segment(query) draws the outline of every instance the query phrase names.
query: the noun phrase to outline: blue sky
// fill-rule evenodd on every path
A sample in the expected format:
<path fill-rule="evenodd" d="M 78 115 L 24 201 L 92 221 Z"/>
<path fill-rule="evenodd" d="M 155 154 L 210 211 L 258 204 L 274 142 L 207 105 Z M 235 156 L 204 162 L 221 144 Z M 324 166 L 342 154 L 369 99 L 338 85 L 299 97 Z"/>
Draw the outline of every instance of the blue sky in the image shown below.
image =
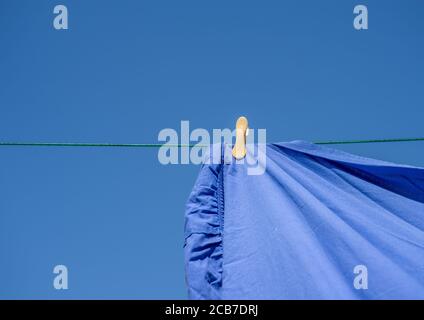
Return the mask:
<path fill-rule="evenodd" d="M 424 4 L 421 0 L 393 1 L 306 0 L 286 1 L 226 1 L 170 0 L 152 1 L 2 0 L 0 7 L 0 141 L 156 143 L 159 131 L 165 128 L 179 129 L 180 120 L 189 120 L 192 128 L 232 128 L 238 116 L 245 115 L 253 128 L 266 128 L 268 141 L 357 139 L 423 136 L 424 102 L 424 43 Z M 0 147 L 0 298 L 81 298 L 186 299 L 183 260 L 183 207 L 200 168 L 194 165 L 160 165 L 155 149 L 105 149 Z M 423 142 L 340 146 L 336 148 L 360 155 L 405 164 L 424 166 Z M 369 30 L 359 32 L 353 28 L 353 6 L 366 3 L 369 11 Z M 58 4 L 67 5 L 69 12 L 69 30 L 58 31 L 53 28 L 53 7 Z M 53 289 L 53 266 L 65 264 L 69 270 L 69 289 L 60 291 Z"/>

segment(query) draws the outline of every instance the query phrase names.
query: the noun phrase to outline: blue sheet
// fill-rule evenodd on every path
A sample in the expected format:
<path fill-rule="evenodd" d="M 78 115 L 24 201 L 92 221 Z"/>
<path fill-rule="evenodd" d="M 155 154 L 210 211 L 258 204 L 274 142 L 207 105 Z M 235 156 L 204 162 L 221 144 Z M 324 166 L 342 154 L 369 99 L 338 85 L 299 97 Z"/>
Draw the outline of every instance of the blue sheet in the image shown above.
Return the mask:
<path fill-rule="evenodd" d="M 187 204 L 185 216 L 185 257 L 186 279 L 190 299 L 424 299 L 424 169 L 365 158 L 305 142 L 297 141 L 288 143 L 268 144 L 266 148 L 266 172 L 260 176 L 247 174 L 248 163 L 236 161 L 203 165 Z"/>

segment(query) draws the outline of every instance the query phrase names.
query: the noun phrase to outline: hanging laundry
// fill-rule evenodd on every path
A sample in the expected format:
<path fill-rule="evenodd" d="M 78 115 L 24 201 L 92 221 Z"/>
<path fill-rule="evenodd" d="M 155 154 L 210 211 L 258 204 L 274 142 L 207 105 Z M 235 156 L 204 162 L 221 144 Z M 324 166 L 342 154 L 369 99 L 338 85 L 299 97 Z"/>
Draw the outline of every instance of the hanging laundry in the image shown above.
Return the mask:
<path fill-rule="evenodd" d="M 249 175 L 246 162 L 235 161 L 203 165 L 187 204 L 185 216 L 185 266 L 189 297 L 193 299 L 424 299 L 424 168 L 401 165 L 365 158 L 305 142 L 290 142 L 266 145 L 266 169 L 263 175 Z"/>

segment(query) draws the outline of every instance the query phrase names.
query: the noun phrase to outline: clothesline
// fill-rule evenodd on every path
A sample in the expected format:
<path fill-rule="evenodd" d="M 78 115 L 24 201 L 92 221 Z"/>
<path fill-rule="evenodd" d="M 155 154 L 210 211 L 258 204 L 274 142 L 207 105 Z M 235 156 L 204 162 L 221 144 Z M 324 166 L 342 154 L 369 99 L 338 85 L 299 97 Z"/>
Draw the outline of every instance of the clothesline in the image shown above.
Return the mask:
<path fill-rule="evenodd" d="M 63 142 L 0 142 L 0 146 L 18 146 L 25 147 L 23 146 L 34 147 L 106 147 L 129 148 L 159 148 L 163 146 L 170 147 L 205 147 L 208 145 L 194 144 L 175 144 L 153 143 L 131 143 L 133 144 L 125 143 L 79 143 L 71 142 L 67 143 Z M 405 138 L 383 139 L 354 140 L 326 141 L 316 141 L 312 143 L 323 145 L 352 144 L 379 143 L 408 142 L 420 141 L 424 141 L 424 136 L 419 138 Z"/>

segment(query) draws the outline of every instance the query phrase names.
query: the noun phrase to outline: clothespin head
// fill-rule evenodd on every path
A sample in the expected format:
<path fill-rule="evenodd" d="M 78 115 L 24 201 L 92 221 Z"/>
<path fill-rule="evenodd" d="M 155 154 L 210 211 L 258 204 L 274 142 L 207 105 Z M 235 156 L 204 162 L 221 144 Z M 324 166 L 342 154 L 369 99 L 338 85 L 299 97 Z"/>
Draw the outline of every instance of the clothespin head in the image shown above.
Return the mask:
<path fill-rule="evenodd" d="M 243 159 L 246 155 L 247 150 L 246 149 L 246 137 L 248 133 L 248 122 L 247 118 L 242 116 L 243 117 L 239 117 L 236 123 L 236 141 L 234 146 L 232 150 L 232 155 L 238 160 Z"/>

